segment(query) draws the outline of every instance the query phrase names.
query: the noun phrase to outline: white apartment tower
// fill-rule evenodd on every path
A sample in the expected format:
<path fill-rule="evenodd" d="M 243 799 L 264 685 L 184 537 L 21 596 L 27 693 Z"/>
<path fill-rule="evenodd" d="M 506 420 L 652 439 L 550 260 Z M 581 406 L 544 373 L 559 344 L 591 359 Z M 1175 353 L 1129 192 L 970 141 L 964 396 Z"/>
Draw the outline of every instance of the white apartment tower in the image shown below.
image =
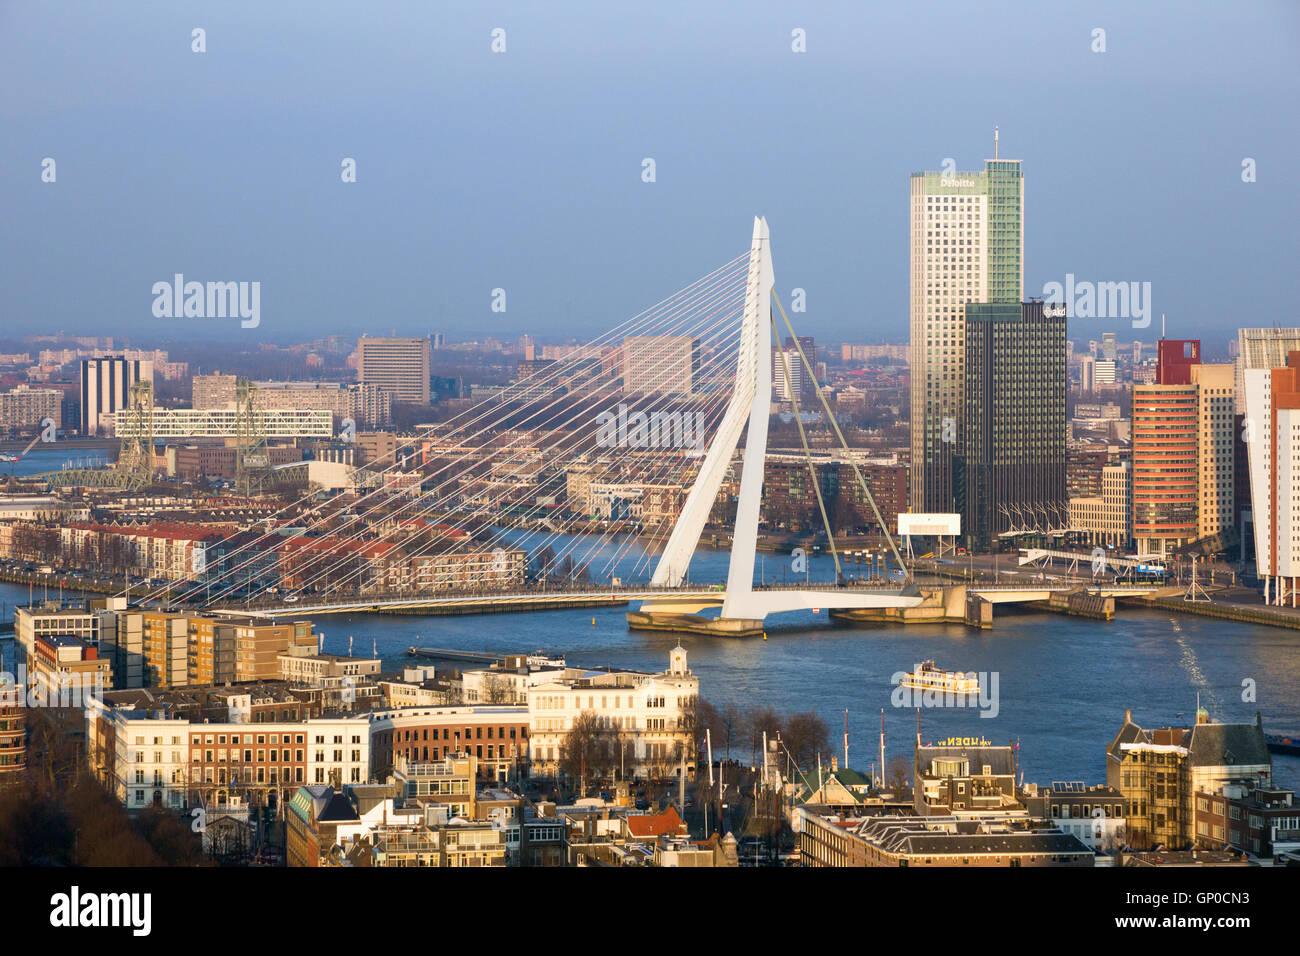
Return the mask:
<path fill-rule="evenodd" d="M 1020 161 L 999 159 L 996 131 L 993 156 L 981 171 L 959 172 L 947 161 L 943 170 L 911 174 L 910 232 L 911 438 L 910 498 L 913 510 L 925 512 L 953 512 L 952 457 L 960 441 L 964 399 L 965 307 L 968 302 L 1021 302 L 1023 298 L 1023 185 Z"/>

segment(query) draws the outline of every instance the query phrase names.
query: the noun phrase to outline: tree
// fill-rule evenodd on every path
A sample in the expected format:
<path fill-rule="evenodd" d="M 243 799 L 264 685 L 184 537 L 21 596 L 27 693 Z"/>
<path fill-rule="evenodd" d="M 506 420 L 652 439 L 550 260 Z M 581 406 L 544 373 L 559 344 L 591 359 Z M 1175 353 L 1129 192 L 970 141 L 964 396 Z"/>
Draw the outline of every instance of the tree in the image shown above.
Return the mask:
<path fill-rule="evenodd" d="M 512 702 L 514 697 L 513 689 L 508 681 L 499 675 L 489 674 L 483 680 L 483 696 L 486 703 L 493 704 L 502 704 Z"/>
<path fill-rule="evenodd" d="M 603 743 L 599 719 L 593 711 L 588 710 L 580 713 L 574 720 L 572 726 L 560 744 L 559 764 L 562 771 L 570 777 L 579 781 L 579 796 L 586 795 L 588 774 L 597 762 Z"/>
<path fill-rule="evenodd" d="M 781 731 L 781 718 L 769 705 L 746 712 L 744 720 L 744 727 L 750 738 L 751 748 L 751 764 L 756 766 L 763 745 L 764 733 L 771 739 L 777 736 Z"/>
<path fill-rule="evenodd" d="M 900 755 L 896 755 L 888 761 L 888 771 L 884 776 L 888 788 L 895 791 L 910 789 L 910 782 L 912 778 L 913 766 L 911 761 Z"/>
<path fill-rule="evenodd" d="M 830 750 L 830 734 L 828 724 L 813 711 L 790 714 L 784 721 L 783 739 L 786 747 L 800 767 L 805 771 L 816 762 L 818 754 Z"/>

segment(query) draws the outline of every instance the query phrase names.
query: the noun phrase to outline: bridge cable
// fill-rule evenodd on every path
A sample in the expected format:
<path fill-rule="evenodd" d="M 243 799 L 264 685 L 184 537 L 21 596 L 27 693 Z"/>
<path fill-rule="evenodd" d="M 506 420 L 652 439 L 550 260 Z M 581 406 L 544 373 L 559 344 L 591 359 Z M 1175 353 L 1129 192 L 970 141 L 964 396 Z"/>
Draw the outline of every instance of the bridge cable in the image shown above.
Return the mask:
<path fill-rule="evenodd" d="M 813 383 L 827 417 L 848 457 L 861 490 L 865 496 L 899 566 L 904 575 L 904 580 L 910 580 L 912 576 L 911 569 L 904 563 L 888 526 L 883 518 L 872 493 L 851 451 L 834 415 L 831 410 L 813 369 L 774 289 L 771 296 L 777 307 Z"/>
<path fill-rule="evenodd" d="M 772 335 L 775 340 L 785 383 L 786 392 L 792 403 L 805 459 L 816 496 L 821 516 L 828 538 L 828 543 L 834 563 L 837 584 L 842 581 L 842 571 L 836 547 L 833 533 L 826 510 L 819 479 L 808 444 L 797 397 L 791 385 L 789 363 L 780 344 L 778 328 L 774 317 L 769 315 Z M 770 414 L 770 409 L 762 409 L 761 414 Z"/>

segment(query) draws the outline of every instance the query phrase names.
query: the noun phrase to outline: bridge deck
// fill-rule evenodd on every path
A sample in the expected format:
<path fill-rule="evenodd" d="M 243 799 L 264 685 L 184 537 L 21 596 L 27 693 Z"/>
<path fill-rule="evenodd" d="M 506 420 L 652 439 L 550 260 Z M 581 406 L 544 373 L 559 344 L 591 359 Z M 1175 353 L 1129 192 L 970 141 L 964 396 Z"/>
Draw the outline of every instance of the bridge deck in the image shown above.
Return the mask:
<path fill-rule="evenodd" d="M 613 606 L 639 601 L 679 606 L 691 604 L 701 607 L 722 606 L 727 593 L 717 586 L 676 588 L 616 588 L 567 591 L 494 593 L 362 598 L 326 603 L 272 603 L 211 609 L 211 613 L 262 618 L 304 617 L 343 613 L 390 612 L 427 610 L 431 613 L 480 613 L 493 610 L 529 610 Z M 821 586 L 814 584 L 757 585 L 745 601 L 746 616 L 755 616 L 814 608 L 843 609 L 916 606 L 922 599 L 902 594 L 895 586 Z M 1136 596 L 1157 590 L 1156 585 L 1121 585 L 1095 586 L 1079 580 L 1024 584 L 974 584 L 967 589 L 994 604 L 1047 600 L 1051 594 L 1082 589 L 1105 596 Z"/>

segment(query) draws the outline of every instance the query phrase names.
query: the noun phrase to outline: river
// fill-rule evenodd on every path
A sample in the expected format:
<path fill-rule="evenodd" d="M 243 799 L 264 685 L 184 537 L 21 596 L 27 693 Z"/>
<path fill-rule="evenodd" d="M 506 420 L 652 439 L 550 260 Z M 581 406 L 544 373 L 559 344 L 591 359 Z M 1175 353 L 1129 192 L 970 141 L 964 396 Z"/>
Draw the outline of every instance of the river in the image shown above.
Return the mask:
<path fill-rule="evenodd" d="M 716 707 L 768 705 L 779 712 L 815 710 L 830 726 L 834 750 L 842 755 L 841 735 L 847 708 L 851 765 L 865 769 L 877 761 L 880 709 L 885 708 L 887 758 L 911 756 L 916 730 L 916 710 L 891 706 L 892 676 L 930 658 L 944 669 L 980 672 L 988 689 L 997 675 L 996 717 L 971 708 L 923 708 L 921 734 L 926 741 L 955 736 L 981 736 L 995 743 L 1018 741 L 1024 780 L 1105 782 L 1105 750 L 1120 728 L 1126 707 L 1143 727 L 1191 724 L 1199 699 L 1216 721 L 1251 722 L 1260 711 L 1268 732 L 1300 731 L 1300 631 L 1122 608 L 1111 623 L 1044 613 L 1017 613 L 998 608 L 992 630 L 978 631 L 954 624 L 844 626 L 829 621 L 826 613 L 792 613 L 770 621 L 766 640 L 682 635 L 690 667 L 700 678 L 702 695 Z M 669 634 L 628 631 L 622 607 L 453 617 L 342 615 L 317 618 L 327 652 L 369 654 L 374 647 L 390 669 L 409 663 L 408 646 L 423 645 L 507 653 L 542 651 L 565 654 L 571 665 L 661 670 L 678 638 Z M 691 565 L 696 581 L 723 579 L 727 553 L 700 551 Z M 640 553 L 634 544 L 628 557 L 604 567 L 615 551 L 607 546 L 592 568 L 639 578 L 631 573 Z M 1276 783 L 1300 787 L 1300 759 L 1274 755 Z M 765 555 L 757 572 L 769 581 L 792 577 L 789 557 Z M 14 603 L 27 601 L 27 587 L 0 584 L 7 620 Z M 810 560 L 809 578 L 825 580 L 832 573 L 829 556 Z"/>

